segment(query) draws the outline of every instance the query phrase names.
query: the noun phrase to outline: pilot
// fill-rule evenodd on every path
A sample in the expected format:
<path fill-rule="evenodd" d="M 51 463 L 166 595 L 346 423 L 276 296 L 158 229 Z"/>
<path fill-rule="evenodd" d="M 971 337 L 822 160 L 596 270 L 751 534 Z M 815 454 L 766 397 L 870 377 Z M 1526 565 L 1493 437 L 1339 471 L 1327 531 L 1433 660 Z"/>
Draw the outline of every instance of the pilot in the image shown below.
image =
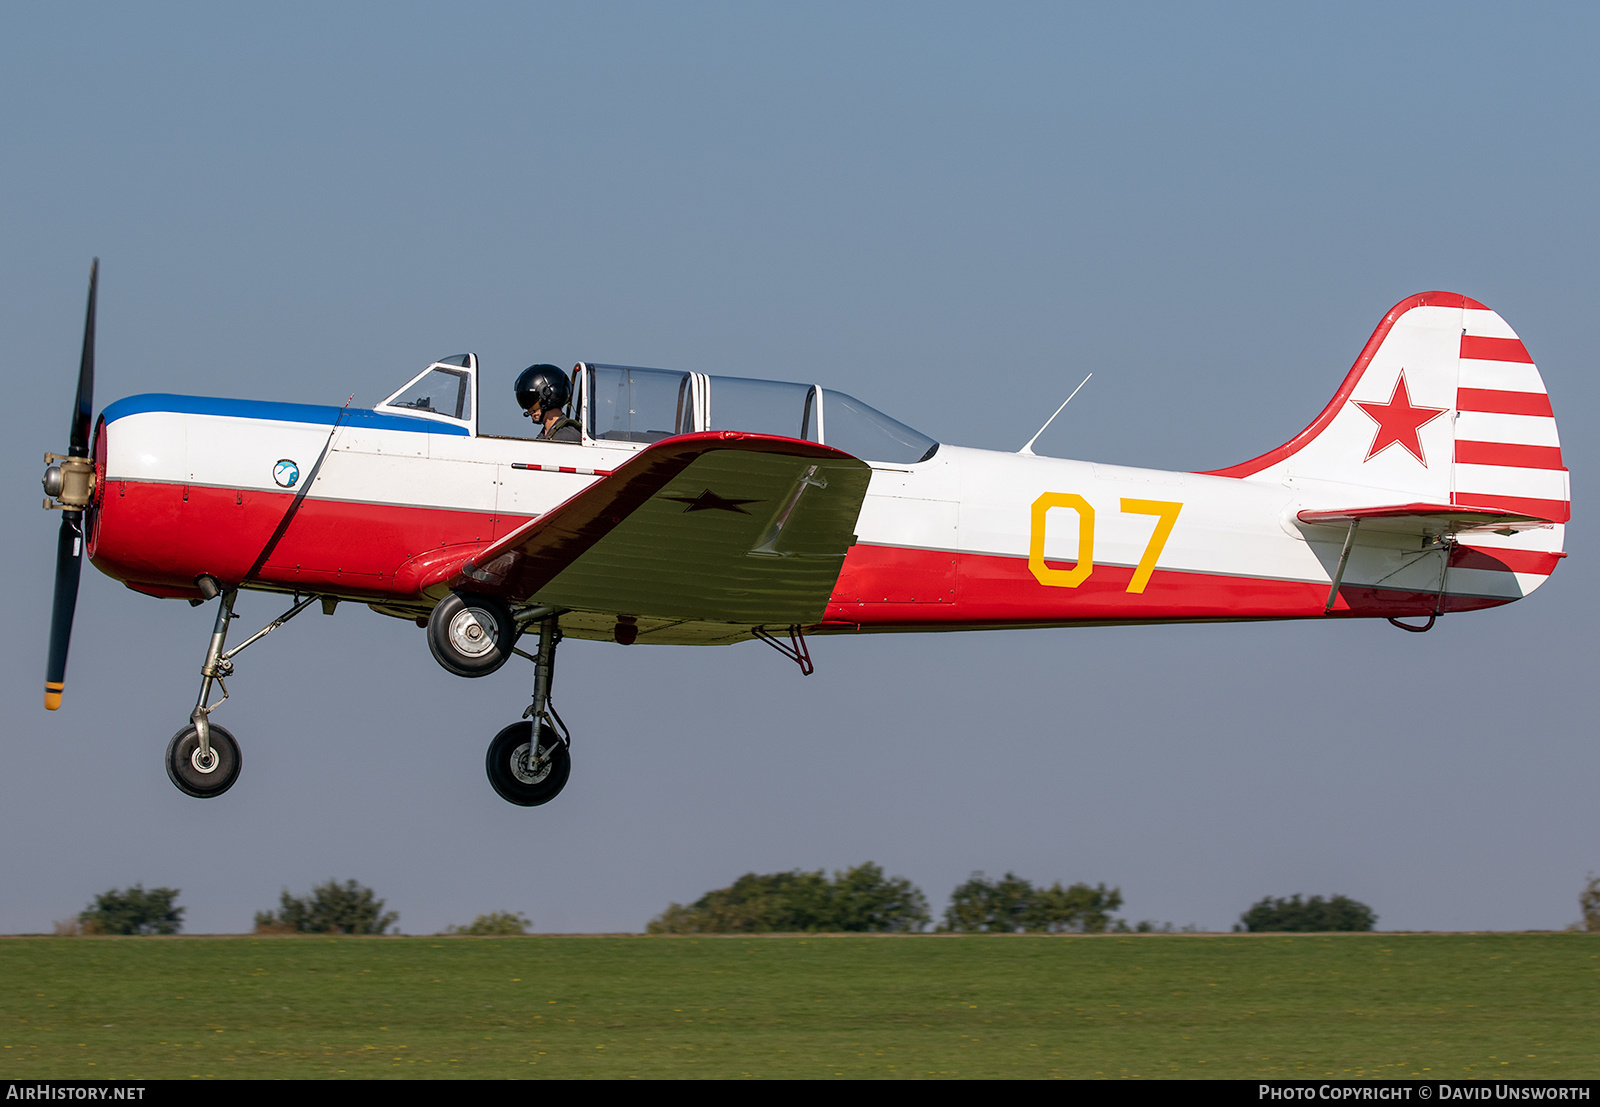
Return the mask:
<path fill-rule="evenodd" d="M 542 363 L 530 366 L 519 375 L 515 384 L 515 392 L 518 404 L 540 430 L 537 440 L 577 443 L 583 441 L 578 421 L 565 415 L 563 410 L 570 398 L 570 384 L 567 375 L 554 365 Z"/>

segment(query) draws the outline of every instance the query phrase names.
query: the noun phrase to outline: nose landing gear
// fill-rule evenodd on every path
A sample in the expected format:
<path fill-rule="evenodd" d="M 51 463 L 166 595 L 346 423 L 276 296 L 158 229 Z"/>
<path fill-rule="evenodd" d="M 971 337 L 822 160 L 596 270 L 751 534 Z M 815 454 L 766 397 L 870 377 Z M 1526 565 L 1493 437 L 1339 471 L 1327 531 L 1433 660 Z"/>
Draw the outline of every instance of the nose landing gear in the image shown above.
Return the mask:
<path fill-rule="evenodd" d="M 202 686 L 187 728 L 179 731 L 170 741 L 166 755 L 166 768 L 170 779 L 182 792 L 196 798 L 211 798 L 225 793 L 237 781 L 242 761 L 238 742 L 228 730 L 209 721 L 209 717 L 229 696 L 224 679 L 234 673 L 233 657 L 310 606 L 319 596 L 313 595 L 299 601 L 288 611 L 230 651 L 224 651 L 229 625 L 236 615 L 232 612 L 238 589 L 224 589 L 212 577 L 201 577 L 196 583 L 207 599 L 218 598 L 219 608 L 202 670 Z M 213 683 L 221 689 L 222 699 L 210 704 Z"/>

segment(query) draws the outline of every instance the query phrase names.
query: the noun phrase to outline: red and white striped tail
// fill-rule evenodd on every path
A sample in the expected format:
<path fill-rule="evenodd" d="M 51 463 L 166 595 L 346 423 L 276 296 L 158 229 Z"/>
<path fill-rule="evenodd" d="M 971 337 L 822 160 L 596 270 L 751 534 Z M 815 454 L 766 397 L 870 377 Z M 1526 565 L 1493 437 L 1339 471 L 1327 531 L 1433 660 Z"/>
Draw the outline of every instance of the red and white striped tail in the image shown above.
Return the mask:
<path fill-rule="evenodd" d="M 1550 400 L 1535 364 L 1515 332 L 1491 308 L 1456 293 L 1429 292 L 1407 298 L 1385 315 L 1327 408 L 1299 435 L 1273 452 L 1213 474 L 1247 479 L 1282 481 L 1298 488 L 1308 500 L 1342 508 L 1399 505 L 1469 507 L 1516 514 L 1536 520 L 1504 535 L 1476 529 L 1460 536 L 1465 547 L 1452 559 L 1451 588 L 1469 587 L 1474 573 L 1498 573 L 1496 592 L 1512 573 L 1518 594 L 1525 594 L 1550 574 L 1561 555 L 1564 525 L 1570 518 L 1569 486 Z"/>
<path fill-rule="evenodd" d="M 1543 380 L 1520 338 L 1494 311 L 1468 300 L 1460 346 L 1452 504 L 1510 509 L 1551 521 L 1554 525 L 1509 535 L 1478 532 L 1466 537 L 1451 559 L 1452 587 L 1490 590 L 1510 572 L 1524 596 L 1549 577 L 1562 555 L 1564 525 L 1570 518 L 1569 475 L 1563 464 L 1556 422 Z"/>
<path fill-rule="evenodd" d="M 1509 508 L 1556 522 L 1566 522 L 1570 515 L 1569 475 L 1563 465 L 1556 423 L 1542 378 L 1522 342 L 1495 312 L 1476 304 L 1464 314 L 1464 332 L 1461 337 L 1456 409 L 1453 504 Z"/>

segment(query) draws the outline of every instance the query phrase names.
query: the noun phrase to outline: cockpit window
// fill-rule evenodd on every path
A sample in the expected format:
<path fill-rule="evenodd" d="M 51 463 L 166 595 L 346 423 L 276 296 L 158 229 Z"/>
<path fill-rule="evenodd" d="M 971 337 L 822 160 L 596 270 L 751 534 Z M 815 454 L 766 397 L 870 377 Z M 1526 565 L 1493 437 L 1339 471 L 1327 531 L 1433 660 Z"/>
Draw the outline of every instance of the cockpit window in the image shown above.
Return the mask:
<path fill-rule="evenodd" d="M 733 377 L 711 376 L 708 429 L 744 431 L 817 441 L 817 433 L 814 389 L 812 385 Z"/>
<path fill-rule="evenodd" d="M 590 437 L 598 440 L 648 443 L 696 429 L 691 374 L 679 371 L 607 365 L 591 365 L 593 383 L 587 406 Z"/>
<path fill-rule="evenodd" d="M 397 411 L 465 425 L 468 433 L 473 433 L 477 415 L 474 393 L 477 364 L 474 354 L 464 354 L 435 361 L 408 383 L 377 406 L 377 410 Z"/>
<path fill-rule="evenodd" d="M 804 384 L 731 377 L 714 376 L 709 378 L 709 428 L 764 433 L 821 442 L 870 461 L 903 464 L 926 460 L 938 449 L 936 441 L 844 393 Z"/>
<path fill-rule="evenodd" d="M 848 395 L 829 389 L 822 389 L 823 403 L 822 439 L 826 444 L 866 460 L 894 463 L 914 463 L 931 458 L 939 446 L 934 440 Z"/>
<path fill-rule="evenodd" d="M 467 373 L 435 368 L 416 381 L 395 398 L 389 401 L 388 406 L 447 416 L 452 419 L 463 420 L 469 417 L 470 381 Z"/>
<path fill-rule="evenodd" d="M 582 411 L 590 440 L 648 444 L 670 436 L 702 430 L 728 430 L 780 436 L 828 444 L 865 460 L 894 464 L 912 464 L 931 458 L 937 449 L 936 441 L 846 394 L 815 385 L 738 377 L 712 376 L 668 370 L 587 363 L 578 366 L 575 411 Z"/>

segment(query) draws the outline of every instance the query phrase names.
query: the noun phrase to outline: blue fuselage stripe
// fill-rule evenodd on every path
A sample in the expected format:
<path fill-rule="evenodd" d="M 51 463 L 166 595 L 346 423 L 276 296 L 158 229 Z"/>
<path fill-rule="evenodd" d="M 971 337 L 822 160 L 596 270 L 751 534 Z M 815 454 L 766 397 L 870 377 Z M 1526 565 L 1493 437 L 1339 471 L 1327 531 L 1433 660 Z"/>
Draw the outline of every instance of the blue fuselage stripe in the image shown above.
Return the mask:
<path fill-rule="evenodd" d="M 378 412 L 368 409 L 345 409 L 329 406 L 163 394 L 142 394 L 115 401 L 103 410 L 102 417 L 108 425 L 120 418 L 143 413 L 169 413 L 194 414 L 332 426 L 344 412 L 343 424 L 363 427 L 420 433 L 465 436 L 469 433 L 465 427 L 433 420 Z"/>

